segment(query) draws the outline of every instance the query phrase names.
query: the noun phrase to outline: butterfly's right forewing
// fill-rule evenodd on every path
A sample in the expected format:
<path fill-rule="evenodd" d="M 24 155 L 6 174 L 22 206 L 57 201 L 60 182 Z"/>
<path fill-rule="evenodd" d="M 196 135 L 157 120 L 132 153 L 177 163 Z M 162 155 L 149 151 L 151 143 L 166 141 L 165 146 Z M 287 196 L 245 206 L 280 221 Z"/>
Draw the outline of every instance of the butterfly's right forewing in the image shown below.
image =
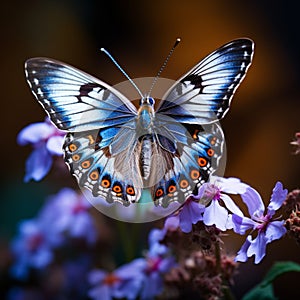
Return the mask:
<path fill-rule="evenodd" d="M 252 61 L 254 46 L 253 41 L 246 39 L 237 39 L 225 45 L 213 52 L 202 60 L 197 65 L 184 75 L 173 85 L 162 99 L 158 108 L 157 112 L 168 116 L 177 120 L 178 122 L 190 124 L 206 124 L 214 122 L 222 118 L 229 109 L 230 103 L 235 91 L 243 79 Z"/>

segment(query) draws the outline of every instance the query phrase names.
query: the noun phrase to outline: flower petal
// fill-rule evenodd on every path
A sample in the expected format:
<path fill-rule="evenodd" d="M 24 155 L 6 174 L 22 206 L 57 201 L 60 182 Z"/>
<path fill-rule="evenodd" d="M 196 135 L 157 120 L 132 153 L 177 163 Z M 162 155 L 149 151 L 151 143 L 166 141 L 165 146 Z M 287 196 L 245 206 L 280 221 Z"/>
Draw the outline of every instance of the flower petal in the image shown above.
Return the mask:
<path fill-rule="evenodd" d="M 270 202 L 268 206 L 268 214 L 272 216 L 275 212 L 277 210 L 281 207 L 284 200 L 285 200 L 288 193 L 287 189 L 283 189 L 283 186 L 281 182 L 277 182 L 273 190 L 273 193 L 272 193 Z"/>
<path fill-rule="evenodd" d="M 54 155 L 61 155 L 63 154 L 63 150 L 62 149 L 64 141 L 64 137 L 62 136 L 52 136 L 47 142 L 47 148 L 50 153 Z"/>
<path fill-rule="evenodd" d="M 262 217 L 265 209 L 265 207 L 260 195 L 254 188 L 250 187 L 248 187 L 245 193 L 240 195 L 242 198 L 244 203 L 247 205 L 250 216 Z"/>
<path fill-rule="evenodd" d="M 98 269 L 97 269 L 90 271 L 88 275 L 88 280 L 91 285 L 99 284 L 105 277 L 108 274 L 106 273 L 108 272 L 104 271 Z"/>
<path fill-rule="evenodd" d="M 249 235 L 248 235 L 245 242 L 242 246 L 240 250 L 238 252 L 236 258 L 235 256 L 235 261 L 246 262 L 248 259 L 247 252 L 250 246 L 252 241 L 252 237 Z"/>
<path fill-rule="evenodd" d="M 158 267 L 159 272 L 163 273 L 167 273 L 170 269 L 176 265 L 174 257 L 170 256 L 165 258 L 164 258 L 159 265 L 159 269 Z"/>
<path fill-rule="evenodd" d="M 190 216 L 190 211 L 186 205 L 184 205 L 183 208 L 179 214 L 179 219 L 180 227 L 183 233 L 188 233 L 192 231 L 192 224 Z"/>
<path fill-rule="evenodd" d="M 243 214 L 242 212 L 234 202 L 229 196 L 225 194 L 221 194 L 221 198 L 223 201 L 227 209 L 231 212 L 237 215 L 243 216 Z"/>
<path fill-rule="evenodd" d="M 47 150 L 45 145 L 40 146 L 42 147 L 37 148 L 31 153 L 26 162 L 26 173 L 24 179 L 25 183 L 32 179 L 36 181 L 38 181 L 45 177 L 49 171 L 52 165 L 52 158 L 48 151 Z"/>
<path fill-rule="evenodd" d="M 250 257 L 253 255 L 255 255 L 255 264 L 257 264 L 262 260 L 266 253 L 266 249 L 267 239 L 264 233 L 263 232 L 259 232 L 257 236 L 251 243 L 247 252 L 247 256 Z"/>
<path fill-rule="evenodd" d="M 243 235 L 245 234 L 247 230 L 251 229 L 256 227 L 257 223 L 251 219 L 247 217 L 243 217 L 238 215 L 233 214 L 232 217 L 233 230 L 237 233 Z"/>
<path fill-rule="evenodd" d="M 125 264 L 121 266 L 113 272 L 117 275 L 117 276 L 123 279 L 129 279 L 133 277 L 137 277 L 139 274 L 140 273 L 144 271 L 147 266 L 147 262 L 145 258 L 137 258 L 127 264 Z"/>
<path fill-rule="evenodd" d="M 52 134 L 55 132 L 56 128 L 48 123 L 44 122 L 40 122 L 38 123 L 34 123 L 27 126 L 20 131 L 17 137 L 17 141 L 19 145 L 34 144 L 46 139 Z"/>
<path fill-rule="evenodd" d="M 204 224 L 209 226 L 212 225 L 216 225 L 216 227 L 223 231 L 225 231 L 228 217 L 228 212 L 224 207 L 220 206 L 218 201 L 214 200 L 213 200 L 210 205 L 206 208 L 204 212 L 203 219 Z"/>
<path fill-rule="evenodd" d="M 265 234 L 267 239 L 267 243 L 269 243 L 273 241 L 274 240 L 280 239 L 286 232 L 287 231 L 285 227 L 283 226 L 284 222 L 285 221 L 273 221 L 268 224 Z"/>
<path fill-rule="evenodd" d="M 155 296 L 156 296 L 161 293 L 163 286 L 163 279 L 161 275 L 157 272 L 152 272 L 146 277 L 145 282 L 143 285 L 143 286 L 140 297 L 141 300 L 151 300 L 155 298 Z"/>
<path fill-rule="evenodd" d="M 246 189 L 250 186 L 240 181 L 242 180 L 233 177 L 227 178 L 217 177 L 216 181 L 216 185 L 219 187 L 222 192 L 232 194 L 242 194 L 246 192 Z"/>
<path fill-rule="evenodd" d="M 178 213 L 177 215 L 172 215 L 168 217 L 165 221 L 164 226 L 165 229 L 170 230 L 176 230 L 179 226 L 179 222 L 180 222 Z"/>
<path fill-rule="evenodd" d="M 88 295 L 91 299 L 96 300 L 111 300 L 112 298 L 110 287 L 106 285 L 97 285 L 97 286 L 93 288 L 88 291 Z"/>
<path fill-rule="evenodd" d="M 202 215 L 205 210 L 205 206 L 201 204 L 194 201 L 190 201 L 189 205 L 188 206 L 190 212 L 191 220 L 192 223 L 195 224 L 198 222 L 203 220 L 203 215 Z"/>
<path fill-rule="evenodd" d="M 163 229 L 161 229 L 155 228 L 151 230 L 148 236 L 148 242 L 150 246 L 154 244 L 159 242 L 165 237 L 166 231 Z"/>

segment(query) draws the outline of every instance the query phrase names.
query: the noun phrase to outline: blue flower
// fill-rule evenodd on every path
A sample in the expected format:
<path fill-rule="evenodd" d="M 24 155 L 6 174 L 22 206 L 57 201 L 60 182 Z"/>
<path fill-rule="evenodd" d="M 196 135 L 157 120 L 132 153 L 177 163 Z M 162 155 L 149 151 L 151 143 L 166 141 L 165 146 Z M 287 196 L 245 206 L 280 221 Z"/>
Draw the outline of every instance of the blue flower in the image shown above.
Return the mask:
<path fill-rule="evenodd" d="M 29 268 L 38 269 L 43 269 L 51 263 L 53 258 L 52 247 L 47 235 L 43 230 L 40 221 L 35 219 L 30 220 L 26 220 L 20 223 L 19 230 L 19 235 L 13 241 L 11 246 L 14 257 L 14 263 L 11 270 L 13 276 L 20 279 L 24 279 L 28 276 Z"/>
<path fill-rule="evenodd" d="M 271 242 L 280 238 L 287 232 L 283 225 L 285 221 L 280 221 L 273 218 L 276 211 L 280 208 L 288 193 L 286 189 L 283 189 L 282 183 L 277 182 L 273 190 L 269 205 L 268 204 L 266 215 L 265 212 L 265 207 L 260 195 L 255 189 L 248 187 L 247 191 L 242 196 L 243 201 L 247 206 L 251 218 L 240 215 L 233 214 L 232 217 L 233 227 L 234 231 L 242 235 L 246 233 L 247 230 L 252 229 L 251 234 L 247 236 L 246 241 L 241 248 L 236 257 L 236 261 L 246 262 L 249 257 L 255 255 L 255 264 L 257 264 L 264 258 L 266 251 L 266 245 Z M 257 230 L 257 235 L 253 240 L 252 233 Z"/>
<path fill-rule="evenodd" d="M 49 197 L 48 201 L 41 211 L 39 217 L 44 220 L 44 223 L 47 224 L 48 229 L 46 229 L 49 235 L 57 239 L 61 236 L 61 244 L 64 240 L 62 235 L 66 235 L 72 238 L 78 238 L 85 239 L 89 244 L 93 244 L 96 240 L 97 234 L 93 219 L 89 211 L 92 205 L 82 194 L 80 194 L 69 188 L 63 188 L 60 192 L 53 196 Z"/>
<path fill-rule="evenodd" d="M 62 147 L 65 133 L 58 130 L 47 118 L 44 122 L 35 123 L 29 125 L 20 131 L 17 137 L 18 144 L 23 145 L 31 144 L 34 150 L 33 151 L 28 158 L 26 162 L 26 171 L 24 181 L 27 182 L 32 179 L 38 181 L 42 179 L 49 171 L 52 165 L 53 160 L 52 156 L 62 156 Z"/>

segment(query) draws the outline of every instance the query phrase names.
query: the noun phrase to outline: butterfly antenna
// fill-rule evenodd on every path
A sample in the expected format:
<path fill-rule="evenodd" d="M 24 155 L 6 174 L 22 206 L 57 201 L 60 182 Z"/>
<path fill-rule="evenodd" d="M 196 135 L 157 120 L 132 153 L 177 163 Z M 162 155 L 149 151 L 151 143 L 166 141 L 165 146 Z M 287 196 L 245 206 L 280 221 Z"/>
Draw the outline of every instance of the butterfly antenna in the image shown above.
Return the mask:
<path fill-rule="evenodd" d="M 100 50 L 106 54 L 111 60 L 115 65 L 122 73 L 130 82 L 137 91 L 141 97 L 141 98 L 145 98 L 144 97 L 140 90 L 134 82 L 129 76 L 118 63 L 106 49 L 102 48 Z"/>
<path fill-rule="evenodd" d="M 152 92 L 153 88 L 155 85 L 162 72 L 166 66 L 172 54 L 179 43 L 180 43 L 181 39 L 179 38 L 177 38 L 174 44 L 169 53 L 164 62 L 153 81 L 149 91 L 147 95 L 150 96 L 151 92 Z"/>

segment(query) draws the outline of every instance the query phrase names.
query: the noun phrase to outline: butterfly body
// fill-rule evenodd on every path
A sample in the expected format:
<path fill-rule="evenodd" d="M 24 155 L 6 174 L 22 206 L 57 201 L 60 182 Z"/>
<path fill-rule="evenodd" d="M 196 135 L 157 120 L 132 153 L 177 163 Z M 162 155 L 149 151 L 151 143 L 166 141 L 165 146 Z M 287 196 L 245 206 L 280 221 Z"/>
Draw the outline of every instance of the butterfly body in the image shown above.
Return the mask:
<path fill-rule="evenodd" d="M 222 118 L 228 110 L 234 93 L 245 75 L 253 57 L 253 42 L 248 39 L 237 39 L 214 51 L 183 76 L 168 90 L 159 103 L 157 109 L 154 109 L 154 99 L 148 95 L 142 98 L 138 109 L 120 92 L 104 82 L 69 65 L 48 58 L 34 58 L 27 61 L 25 67 L 26 77 L 32 92 L 48 114 L 53 123 L 60 129 L 67 132 L 64 145 L 65 160 L 72 174 L 76 177 L 80 187 L 88 188 L 95 197 L 105 198 L 107 202 L 119 202 L 125 205 L 139 201 L 143 190 L 149 189 L 155 203 L 165 207 L 174 201 L 182 202 L 192 193 L 196 192 L 200 185 L 207 181 L 217 168 L 222 154 L 224 141 L 223 133 L 217 121 Z"/>

